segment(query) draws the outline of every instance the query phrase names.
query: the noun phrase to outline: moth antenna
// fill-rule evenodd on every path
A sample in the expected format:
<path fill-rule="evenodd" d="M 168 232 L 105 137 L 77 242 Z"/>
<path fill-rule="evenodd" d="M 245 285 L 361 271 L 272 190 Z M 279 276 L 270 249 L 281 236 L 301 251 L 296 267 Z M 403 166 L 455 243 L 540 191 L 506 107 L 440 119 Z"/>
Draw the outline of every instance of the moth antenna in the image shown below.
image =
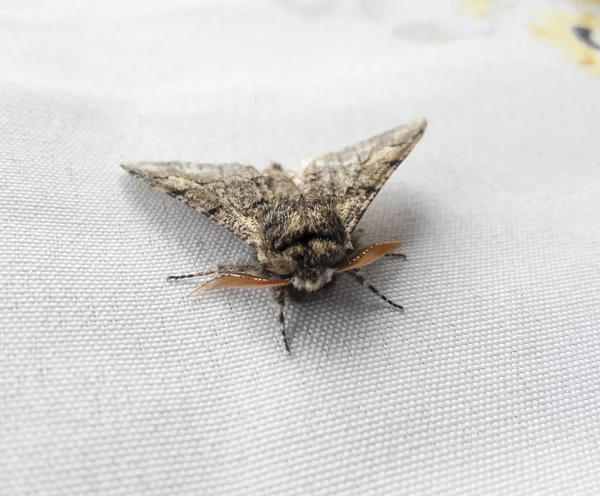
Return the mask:
<path fill-rule="evenodd" d="M 403 306 L 399 304 L 394 302 L 387 297 L 371 284 L 367 283 L 365 279 L 359 271 L 355 269 L 356 270 L 351 270 L 346 273 L 352 276 L 363 286 L 365 286 L 384 301 L 390 305 L 404 312 Z"/>
<path fill-rule="evenodd" d="M 216 268 L 212 270 L 203 272 L 186 274 L 173 276 L 174 275 L 169 275 L 167 276 L 167 280 L 178 280 L 187 278 L 191 278 L 205 276 L 215 274 L 219 272 Z"/>

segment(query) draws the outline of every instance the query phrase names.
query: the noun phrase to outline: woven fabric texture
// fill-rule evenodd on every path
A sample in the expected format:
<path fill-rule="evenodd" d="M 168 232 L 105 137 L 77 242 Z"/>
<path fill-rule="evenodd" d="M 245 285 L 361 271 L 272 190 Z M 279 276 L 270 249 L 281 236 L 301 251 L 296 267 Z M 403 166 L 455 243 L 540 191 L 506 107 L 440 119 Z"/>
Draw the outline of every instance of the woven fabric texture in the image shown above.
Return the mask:
<path fill-rule="evenodd" d="M 596 495 L 600 493 L 600 152 L 600 79 L 529 29 L 535 13 L 508 2 L 437 2 L 437 7 L 398 7 L 412 2 L 307 1 L 223 2 L 112 1 L 5 2 L 0 19 L 0 495 L 192 495 L 257 494 Z M 287 316 L 293 354 L 284 353 L 275 312 L 265 291 L 226 290 L 187 300 L 185 296 L 199 281 L 167 283 L 164 275 L 196 271 L 247 258 L 251 250 L 225 230 L 180 203 L 136 181 L 119 168 L 120 161 L 158 160 L 241 161 L 264 167 L 273 159 L 289 167 L 421 116 L 430 122 L 425 137 L 380 193 L 361 222 L 366 242 L 402 239 L 407 261 L 386 259 L 365 269 L 366 278 L 407 309 L 402 315 L 348 277 L 306 302 L 291 303 Z M 566 2 L 537 2 L 539 9 L 574 9 Z"/>

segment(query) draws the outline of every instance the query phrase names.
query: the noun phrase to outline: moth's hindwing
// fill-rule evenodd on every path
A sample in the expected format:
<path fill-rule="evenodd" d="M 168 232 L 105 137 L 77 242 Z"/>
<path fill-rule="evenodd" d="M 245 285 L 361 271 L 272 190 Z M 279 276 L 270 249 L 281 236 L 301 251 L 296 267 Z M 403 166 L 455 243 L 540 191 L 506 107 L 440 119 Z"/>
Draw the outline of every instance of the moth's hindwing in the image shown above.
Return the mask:
<path fill-rule="evenodd" d="M 412 122 L 333 153 L 328 153 L 310 160 L 306 165 L 302 176 L 303 190 L 307 193 L 323 191 L 333 195 L 337 200 L 336 207 L 349 233 L 353 231 L 369 205 L 393 172 L 409 154 L 425 132 L 427 122 L 422 119 Z"/>

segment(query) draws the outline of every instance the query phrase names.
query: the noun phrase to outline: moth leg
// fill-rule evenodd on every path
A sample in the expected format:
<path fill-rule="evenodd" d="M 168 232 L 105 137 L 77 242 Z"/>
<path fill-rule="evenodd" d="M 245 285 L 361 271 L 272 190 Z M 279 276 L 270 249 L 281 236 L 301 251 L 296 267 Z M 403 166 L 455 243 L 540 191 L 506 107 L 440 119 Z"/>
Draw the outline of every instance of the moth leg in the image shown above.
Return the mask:
<path fill-rule="evenodd" d="M 405 254 L 399 253 L 389 253 L 384 255 L 386 257 L 391 257 L 400 258 L 404 260 L 407 260 L 407 256 Z"/>
<path fill-rule="evenodd" d="M 242 273 L 247 272 L 257 272 L 261 269 L 261 265 L 246 263 L 241 264 L 222 264 L 217 266 L 216 272 L 222 274 L 234 272 Z"/>
<path fill-rule="evenodd" d="M 237 272 L 256 271 L 260 269 L 254 265 L 250 264 L 239 264 L 231 265 L 220 265 L 215 269 L 207 271 L 196 273 L 186 274 L 174 276 L 167 276 L 167 280 L 176 280 L 188 278 L 200 277 L 215 274 L 225 274 L 233 272 Z"/>
<path fill-rule="evenodd" d="M 365 279 L 359 271 L 355 269 L 345 273 L 352 275 L 362 286 L 365 286 L 384 301 L 395 308 L 400 309 L 403 313 L 404 309 L 403 306 L 394 302 L 388 298 L 383 294 L 376 288 L 365 280 Z"/>
<path fill-rule="evenodd" d="M 203 272 L 186 274 L 173 276 L 171 275 L 167 276 L 167 280 L 176 280 L 188 278 L 198 277 L 215 274 L 219 272 L 217 268 L 212 270 Z"/>
<path fill-rule="evenodd" d="M 286 333 L 285 322 L 284 310 L 285 304 L 285 292 L 283 288 L 272 288 L 271 291 L 275 301 L 279 314 L 279 323 L 286 351 L 289 355 L 291 353 L 288 340 Z"/>

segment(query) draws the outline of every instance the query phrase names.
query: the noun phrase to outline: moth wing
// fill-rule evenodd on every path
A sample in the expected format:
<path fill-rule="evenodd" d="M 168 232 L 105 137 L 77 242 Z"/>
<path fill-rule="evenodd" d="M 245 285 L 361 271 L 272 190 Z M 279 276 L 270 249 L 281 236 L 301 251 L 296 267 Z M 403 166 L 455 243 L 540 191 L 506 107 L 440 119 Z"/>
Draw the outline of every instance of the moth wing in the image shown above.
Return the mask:
<path fill-rule="evenodd" d="M 329 193 L 335 197 L 336 208 L 349 232 L 353 231 L 369 205 L 391 175 L 408 155 L 423 135 L 427 125 L 426 120 L 421 119 L 393 129 L 336 152 L 326 154 L 312 159 L 305 166 L 302 179 L 304 193 Z"/>
<path fill-rule="evenodd" d="M 282 166 L 278 163 L 272 163 L 263 173 L 267 179 L 267 184 L 273 198 L 279 195 L 284 196 L 290 196 L 301 193 L 301 180 L 293 170 L 284 170 Z"/>
<path fill-rule="evenodd" d="M 269 204 L 273 194 L 269 185 L 272 181 L 253 167 L 237 163 L 216 164 L 184 162 L 142 162 L 121 164 L 123 168 L 162 192 L 182 201 L 228 229 L 251 246 L 256 246 L 256 234 L 258 229 L 257 210 L 261 205 Z"/>

